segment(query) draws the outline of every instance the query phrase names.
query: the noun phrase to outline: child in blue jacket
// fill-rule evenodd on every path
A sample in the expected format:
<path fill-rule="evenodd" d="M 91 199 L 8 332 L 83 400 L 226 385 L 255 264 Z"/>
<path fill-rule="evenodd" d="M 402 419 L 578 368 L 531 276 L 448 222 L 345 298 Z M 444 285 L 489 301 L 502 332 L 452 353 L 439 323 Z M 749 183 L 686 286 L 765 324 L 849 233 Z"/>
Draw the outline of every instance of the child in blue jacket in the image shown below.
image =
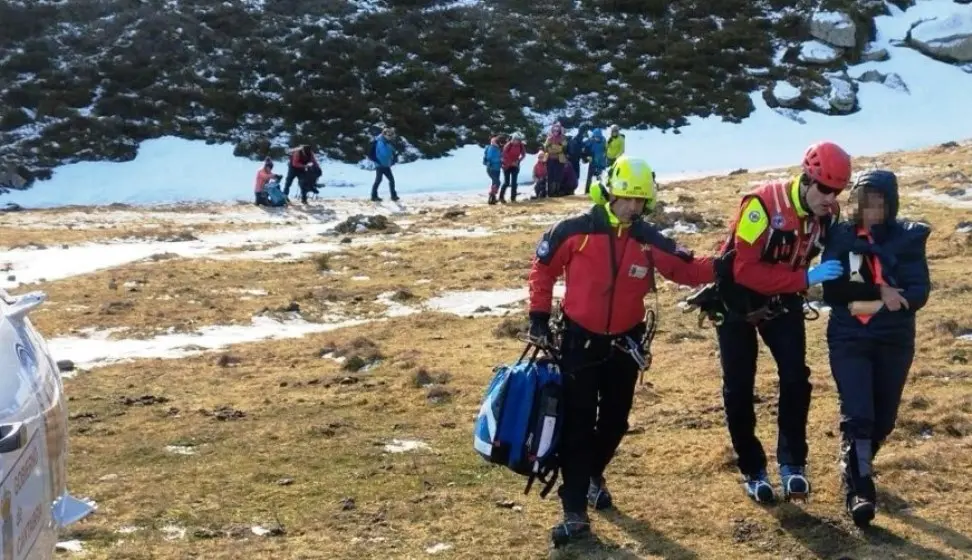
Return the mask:
<path fill-rule="evenodd" d="M 873 458 L 894 427 L 904 387 L 915 354 L 916 312 L 926 304 L 930 290 L 929 270 L 926 255 L 926 243 L 931 230 L 926 224 L 898 220 L 898 188 L 895 174 L 884 169 L 864 173 L 855 183 L 852 192 L 859 204 L 854 218 L 837 225 L 829 236 L 822 260 L 840 260 L 846 272 L 837 279 L 823 283 L 824 299 L 832 308 L 827 329 L 830 365 L 840 398 L 842 444 L 841 448 L 842 470 L 847 512 L 858 526 L 867 527 L 875 516 L 876 494 L 872 469 Z"/>
<path fill-rule="evenodd" d="M 497 203 L 498 197 L 497 197 L 500 185 L 500 175 L 502 167 L 502 151 L 499 145 L 499 138 L 495 136 L 491 138 L 490 143 L 485 150 L 483 159 L 483 163 L 491 180 L 491 185 L 489 193 L 488 204 L 492 205 Z"/>

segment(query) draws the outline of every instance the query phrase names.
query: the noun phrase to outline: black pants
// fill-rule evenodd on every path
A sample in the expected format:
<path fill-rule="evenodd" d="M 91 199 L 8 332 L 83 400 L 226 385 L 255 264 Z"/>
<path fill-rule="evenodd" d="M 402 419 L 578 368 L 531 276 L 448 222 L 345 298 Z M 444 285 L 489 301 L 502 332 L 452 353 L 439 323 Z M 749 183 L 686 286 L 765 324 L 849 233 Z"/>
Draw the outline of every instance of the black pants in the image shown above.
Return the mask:
<path fill-rule="evenodd" d="M 638 369 L 633 359 L 623 352 L 613 348 L 609 338 L 589 335 L 575 328 L 566 331 L 563 342 L 561 365 L 564 378 L 564 417 L 559 454 L 561 463 L 562 483 L 558 491 L 565 512 L 585 512 L 587 505 L 587 490 L 591 478 L 601 476 L 614 455 L 628 428 L 628 416 L 632 405 Z"/>
<path fill-rule="evenodd" d="M 255 192 L 255 205 L 259 205 L 270 206 L 270 202 L 268 196 L 265 192 Z"/>
<path fill-rule="evenodd" d="M 756 327 L 745 322 L 727 321 L 717 328 L 717 332 L 723 376 L 723 397 L 726 419 L 739 470 L 745 475 L 755 475 L 766 466 L 766 456 L 762 446 L 755 434 L 756 419 L 753 400 L 758 351 L 757 332 L 769 348 L 777 365 L 779 380 L 777 460 L 779 464 L 802 466 L 806 464 L 807 453 L 806 426 L 811 396 L 810 371 L 806 364 L 806 331 L 802 309 L 797 305 L 790 305 L 789 311 Z"/>
<path fill-rule="evenodd" d="M 289 196 L 291 185 L 296 178 L 299 186 L 299 180 L 302 179 L 305 172 L 305 168 L 297 168 L 289 164 L 288 165 L 288 170 L 283 191 L 285 196 Z"/>
<path fill-rule="evenodd" d="M 599 175 L 603 168 L 596 167 L 593 162 L 588 165 L 588 171 L 585 184 L 585 194 L 590 193 L 590 186 L 593 179 Z"/>
<path fill-rule="evenodd" d="M 390 167 L 380 166 L 376 168 L 376 176 L 372 187 L 371 198 L 373 199 L 378 197 L 378 188 L 384 177 L 388 179 L 389 191 L 392 199 L 396 199 L 398 198 L 395 187 L 395 179 Z"/>
<path fill-rule="evenodd" d="M 833 322 L 828 327 L 828 342 L 831 371 L 836 383 L 840 398 L 843 476 L 848 493 L 860 492 L 873 501 L 873 483 L 870 479 L 873 458 L 878 449 L 894 428 L 903 391 L 914 356 L 914 340 L 884 340 L 861 337 L 835 336 Z"/>
<path fill-rule="evenodd" d="M 506 189 L 510 188 L 511 195 L 510 200 L 515 202 L 517 194 L 517 188 L 519 168 L 518 166 L 514 167 L 508 167 L 503 169 L 503 182 L 501 187 L 500 198 L 501 200 L 505 198 Z"/>
<path fill-rule="evenodd" d="M 557 158 L 554 157 L 547 160 L 546 189 L 546 196 L 552 197 L 559 196 L 563 179 L 564 167 L 566 164 L 560 162 Z"/>

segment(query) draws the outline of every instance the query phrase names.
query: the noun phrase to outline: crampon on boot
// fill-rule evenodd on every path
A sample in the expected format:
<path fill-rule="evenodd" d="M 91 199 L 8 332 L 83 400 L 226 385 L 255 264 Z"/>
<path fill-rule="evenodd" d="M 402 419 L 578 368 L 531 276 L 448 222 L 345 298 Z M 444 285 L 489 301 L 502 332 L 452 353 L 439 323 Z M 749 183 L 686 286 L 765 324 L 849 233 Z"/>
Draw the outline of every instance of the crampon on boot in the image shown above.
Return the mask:
<path fill-rule="evenodd" d="M 762 504 L 769 504 L 775 502 L 775 494 L 765 471 L 761 471 L 754 475 L 746 476 L 744 483 L 744 488 L 748 496 L 757 503 Z"/>
<path fill-rule="evenodd" d="M 809 498 L 811 487 L 803 466 L 785 465 L 781 465 L 780 470 L 783 495 L 785 501 L 791 501 L 798 500 L 805 501 Z"/>
<path fill-rule="evenodd" d="M 613 499 L 606 485 L 604 477 L 591 478 L 587 495 L 588 503 L 597 510 L 604 510 L 613 507 Z"/>
<path fill-rule="evenodd" d="M 589 518 L 586 513 L 577 513 L 569 512 L 564 514 L 564 518 L 562 522 L 554 526 L 551 530 L 551 538 L 555 547 L 557 547 L 585 538 L 591 534 Z"/>

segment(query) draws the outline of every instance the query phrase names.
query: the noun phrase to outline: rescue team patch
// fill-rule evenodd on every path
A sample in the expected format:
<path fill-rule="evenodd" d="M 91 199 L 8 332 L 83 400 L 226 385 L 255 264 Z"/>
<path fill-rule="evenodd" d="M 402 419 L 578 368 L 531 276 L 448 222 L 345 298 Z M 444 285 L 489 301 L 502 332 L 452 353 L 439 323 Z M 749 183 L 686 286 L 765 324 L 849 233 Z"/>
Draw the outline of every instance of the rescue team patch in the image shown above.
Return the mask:
<path fill-rule="evenodd" d="M 751 211 L 748 215 L 748 218 L 751 222 L 756 223 L 760 222 L 761 217 L 761 213 L 757 211 L 753 210 L 755 211 Z"/>
<path fill-rule="evenodd" d="M 550 246 L 548 240 L 541 240 L 537 247 L 536 252 L 537 257 L 542 258 L 546 257 L 550 251 Z"/>
<path fill-rule="evenodd" d="M 776 229 L 780 229 L 785 224 L 785 220 L 782 214 L 776 214 L 773 215 L 771 222 L 772 227 Z"/>

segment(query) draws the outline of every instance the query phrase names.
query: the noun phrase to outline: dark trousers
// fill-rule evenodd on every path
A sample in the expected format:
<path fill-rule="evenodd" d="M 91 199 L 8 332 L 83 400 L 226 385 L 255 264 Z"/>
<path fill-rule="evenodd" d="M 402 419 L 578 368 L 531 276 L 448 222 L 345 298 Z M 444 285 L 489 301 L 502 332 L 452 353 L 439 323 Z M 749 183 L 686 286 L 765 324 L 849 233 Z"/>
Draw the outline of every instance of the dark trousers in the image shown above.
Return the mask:
<path fill-rule="evenodd" d="M 582 331 L 570 330 L 564 334 L 561 363 L 563 375 L 564 401 L 565 407 L 559 454 L 561 465 L 562 483 L 558 491 L 565 512 L 585 512 L 587 507 L 587 491 L 591 478 L 603 476 L 605 468 L 609 464 L 628 429 L 628 417 L 632 404 L 638 372 L 637 366 L 630 356 L 612 347 L 611 340 L 606 337 L 590 336 Z"/>
<path fill-rule="evenodd" d="M 268 196 L 265 192 L 255 192 L 255 205 L 260 205 L 269 206 L 270 204 Z"/>
<path fill-rule="evenodd" d="M 305 168 L 296 168 L 289 164 L 288 165 L 288 170 L 283 191 L 285 195 L 289 197 L 290 188 L 294 180 L 297 179 L 299 185 L 299 180 L 302 179 L 305 172 Z"/>
<path fill-rule="evenodd" d="M 383 177 L 388 179 L 389 191 L 391 198 L 396 199 L 398 198 L 395 188 L 395 180 L 390 167 L 380 166 L 376 168 L 376 176 L 372 187 L 371 198 L 377 198 L 378 194 L 378 189 Z"/>
<path fill-rule="evenodd" d="M 810 371 L 806 364 L 806 333 L 802 309 L 791 305 L 788 312 L 762 323 L 757 327 L 741 321 L 727 321 L 717 328 L 717 332 L 723 376 L 723 397 L 726 420 L 733 447 L 738 457 L 737 466 L 744 475 L 755 475 L 766 466 L 766 456 L 762 446 L 755 434 L 756 419 L 753 400 L 758 351 L 757 331 L 771 352 L 778 368 L 779 388 L 777 458 L 779 464 L 802 466 L 806 464 L 807 453 L 806 426 L 811 396 Z"/>
<path fill-rule="evenodd" d="M 560 193 L 564 169 L 565 164 L 560 162 L 557 158 L 551 158 L 547 160 L 546 191 L 546 195 L 551 197 L 558 196 Z"/>
<path fill-rule="evenodd" d="M 914 340 L 885 340 L 843 335 L 836 336 L 833 322 L 828 327 L 828 342 L 831 371 L 836 383 L 840 400 L 842 444 L 841 449 L 844 481 L 849 493 L 860 493 L 873 501 L 872 462 L 878 449 L 894 428 L 903 391 L 914 356 Z"/>
<path fill-rule="evenodd" d="M 585 194 L 590 193 L 590 186 L 593 179 L 601 173 L 602 169 L 598 167 L 591 163 L 588 167 L 588 171 L 585 184 Z"/>
<path fill-rule="evenodd" d="M 487 173 L 491 181 L 491 186 L 493 190 L 500 188 L 500 176 L 501 170 L 498 168 L 487 168 Z"/>
<path fill-rule="evenodd" d="M 514 167 L 508 167 L 503 169 L 503 182 L 501 187 L 500 198 L 502 201 L 505 197 L 506 189 L 510 188 L 511 195 L 510 200 L 515 202 L 517 194 L 517 188 L 519 168 L 518 166 Z"/>

